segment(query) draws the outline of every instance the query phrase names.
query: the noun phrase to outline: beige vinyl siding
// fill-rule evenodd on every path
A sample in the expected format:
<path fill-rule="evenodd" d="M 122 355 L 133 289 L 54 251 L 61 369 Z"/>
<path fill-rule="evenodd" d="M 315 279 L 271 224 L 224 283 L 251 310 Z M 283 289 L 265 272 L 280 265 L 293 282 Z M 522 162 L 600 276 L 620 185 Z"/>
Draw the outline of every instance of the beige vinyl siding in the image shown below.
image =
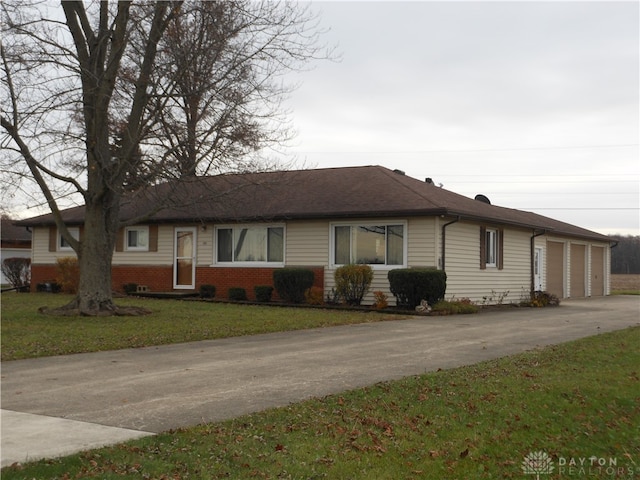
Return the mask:
<path fill-rule="evenodd" d="M 480 270 L 480 224 L 458 222 L 447 227 L 446 246 L 446 262 L 447 284 L 446 299 L 466 297 L 478 303 L 496 303 L 500 297 L 504 303 L 519 302 L 523 295 L 529 295 L 531 277 L 530 258 L 530 231 L 503 227 L 503 270 L 492 266 Z"/>
<path fill-rule="evenodd" d="M 50 227 L 33 227 L 32 232 L 32 263 L 37 264 L 54 264 L 58 258 L 75 256 L 75 252 L 71 251 L 49 252 L 50 232 Z"/>
<path fill-rule="evenodd" d="M 330 236 L 329 221 L 302 221 L 288 222 L 286 226 L 285 263 L 288 266 L 328 266 L 329 262 L 329 240 Z"/>
<path fill-rule="evenodd" d="M 412 267 L 436 267 L 438 264 L 439 253 L 437 251 L 437 244 L 436 239 L 438 238 L 437 225 L 437 220 L 433 217 L 425 217 L 421 218 L 410 218 L 408 221 L 407 257 L 408 265 Z"/>

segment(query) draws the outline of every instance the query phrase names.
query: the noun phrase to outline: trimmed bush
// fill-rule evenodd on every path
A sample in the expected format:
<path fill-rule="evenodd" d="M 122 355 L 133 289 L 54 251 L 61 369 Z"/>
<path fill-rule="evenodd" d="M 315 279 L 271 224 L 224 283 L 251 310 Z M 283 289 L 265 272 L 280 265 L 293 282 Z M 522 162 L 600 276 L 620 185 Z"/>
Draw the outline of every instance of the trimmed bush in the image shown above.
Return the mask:
<path fill-rule="evenodd" d="M 432 268 L 413 268 L 409 269 L 396 269 L 389 271 L 388 276 L 391 292 L 396 298 L 396 302 L 398 306 L 406 308 L 413 309 L 420 304 L 421 300 L 426 300 L 430 305 L 434 305 L 439 301 L 443 299 L 446 291 L 446 272 Z"/>
<path fill-rule="evenodd" d="M 359 264 L 348 264 L 340 267 L 335 270 L 334 277 L 336 285 L 336 289 L 338 293 L 348 305 L 356 306 L 360 305 L 364 296 L 369 289 L 373 278 L 373 270 L 369 265 Z"/>
<path fill-rule="evenodd" d="M 266 303 L 271 301 L 272 294 L 274 289 L 272 286 L 266 285 L 259 285 L 254 287 L 254 291 L 255 295 L 257 301 Z"/>
<path fill-rule="evenodd" d="M 201 284 L 199 290 L 199 294 L 200 298 L 215 298 L 216 288 L 214 285 L 208 284 Z"/>
<path fill-rule="evenodd" d="M 245 301 L 247 300 L 247 296 L 246 291 L 244 288 L 238 287 L 231 287 L 228 291 L 228 297 L 230 300 L 237 301 Z"/>
<path fill-rule="evenodd" d="M 284 301 L 292 303 L 302 303 L 305 299 L 305 291 L 312 287 L 314 279 L 314 271 L 304 268 L 289 268 L 275 269 L 273 273 L 274 286 L 278 294 Z"/>
<path fill-rule="evenodd" d="M 128 283 L 123 285 L 123 291 L 128 295 L 132 295 L 136 293 L 137 293 L 137 289 L 138 285 L 137 283 Z"/>
<path fill-rule="evenodd" d="M 77 292 L 79 287 L 80 273 L 77 258 L 72 257 L 57 258 L 56 265 L 57 269 L 56 276 L 56 283 L 60 285 L 62 292 L 73 294 Z"/>

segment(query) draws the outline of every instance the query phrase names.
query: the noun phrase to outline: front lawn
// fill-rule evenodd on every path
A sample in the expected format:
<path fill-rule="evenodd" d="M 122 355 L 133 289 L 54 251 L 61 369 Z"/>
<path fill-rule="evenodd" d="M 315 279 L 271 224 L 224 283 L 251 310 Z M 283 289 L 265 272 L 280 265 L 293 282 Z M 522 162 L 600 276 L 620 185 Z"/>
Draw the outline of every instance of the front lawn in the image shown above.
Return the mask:
<path fill-rule="evenodd" d="M 157 345 L 302 329 L 398 319 L 397 315 L 374 312 L 323 310 L 216 303 L 196 301 L 162 300 L 143 298 L 128 298 L 116 299 L 119 305 L 144 307 L 153 311 L 152 315 L 133 317 L 73 317 L 53 316 L 38 314 L 37 310 L 39 306 L 57 307 L 68 303 L 72 297 L 67 295 L 40 293 L 7 293 L 2 294 L 1 357 L 3 361 L 36 357 Z"/>
<path fill-rule="evenodd" d="M 2 470 L 2 479 L 136 478 L 141 479 L 323 479 L 531 479 L 562 480 L 569 478 L 637 479 L 640 471 L 640 328 L 632 328 L 464 367 L 415 376 L 250 415 L 225 422 L 197 426 L 102 449 Z M 523 471 L 523 461 L 536 455 L 552 461 L 543 467 L 529 464 L 529 472 Z"/>

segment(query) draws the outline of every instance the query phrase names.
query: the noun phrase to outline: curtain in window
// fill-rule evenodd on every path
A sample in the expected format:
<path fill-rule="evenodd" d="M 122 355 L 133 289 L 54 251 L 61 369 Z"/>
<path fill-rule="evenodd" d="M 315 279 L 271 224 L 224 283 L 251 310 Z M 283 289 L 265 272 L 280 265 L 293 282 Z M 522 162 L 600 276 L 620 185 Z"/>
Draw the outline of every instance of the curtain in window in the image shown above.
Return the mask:
<path fill-rule="evenodd" d="M 266 229 L 262 228 L 254 228 L 251 227 L 247 228 L 236 229 L 236 234 L 234 254 L 234 261 L 241 262 L 266 261 L 265 255 L 266 253 Z"/>

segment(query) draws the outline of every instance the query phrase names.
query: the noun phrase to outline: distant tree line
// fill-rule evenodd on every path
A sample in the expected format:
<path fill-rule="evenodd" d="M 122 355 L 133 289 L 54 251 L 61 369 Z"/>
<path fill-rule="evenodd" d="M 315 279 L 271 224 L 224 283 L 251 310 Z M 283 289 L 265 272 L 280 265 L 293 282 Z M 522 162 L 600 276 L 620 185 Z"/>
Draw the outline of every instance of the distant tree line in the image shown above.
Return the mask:
<path fill-rule="evenodd" d="M 629 236 L 612 235 L 612 239 L 618 242 L 617 246 L 611 249 L 611 273 L 616 274 L 640 274 L 640 236 Z"/>

